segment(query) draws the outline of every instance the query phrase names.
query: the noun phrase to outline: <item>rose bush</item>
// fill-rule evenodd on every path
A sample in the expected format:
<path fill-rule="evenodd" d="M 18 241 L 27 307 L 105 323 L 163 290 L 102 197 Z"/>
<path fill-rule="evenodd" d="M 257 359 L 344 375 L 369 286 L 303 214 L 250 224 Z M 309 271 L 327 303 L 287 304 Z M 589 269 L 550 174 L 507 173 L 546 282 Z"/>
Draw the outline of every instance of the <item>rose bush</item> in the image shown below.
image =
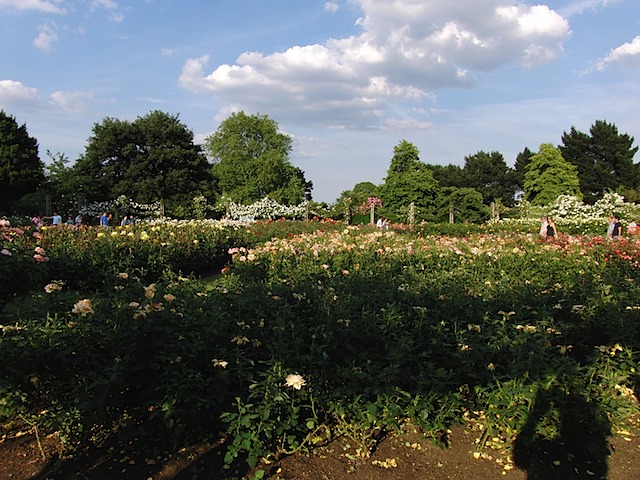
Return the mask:
<path fill-rule="evenodd" d="M 0 267 L 8 272 L 37 271 L 18 301 L 11 301 L 1 312 L 0 416 L 7 422 L 18 414 L 46 430 L 62 432 L 69 448 L 82 444 L 137 438 L 151 447 L 160 440 L 177 446 L 227 429 L 227 464 L 231 468 L 319 444 L 343 434 L 365 455 L 383 435 L 409 424 L 441 441 L 452 424 L 465 422 L 477 428 L 479 443 L 506 451 L 523 431 L 532 428 L 537 435 L 556 435 L 563 415 L 577 398 L 594 408 L 575 413 L 604 433 L 637 407 L 640 353 L 640 244 L 634 238 L 611 242 L 597 236 L 560 235 L 553 241 L 540 240 L 536 233 L 491 234 L 483 231 L 461 235 L 428 234 L 425 229 L 397 228 L 386 231 L 334 222 L 270 221 L 245 227 L 204 221 L 151 223 L 119 228 L 45 229 L 38 237 L 25 230 L 7 234 L 2 246 L 13 254 L 0 256 Z M 552 399 L 554 414 L 532 422 L 539 398 Z M 221 271 L 225 274 L 199 280 L 189 273 Z M 38 264 L 31 256 L 41 247 L 50 261 Z"/>

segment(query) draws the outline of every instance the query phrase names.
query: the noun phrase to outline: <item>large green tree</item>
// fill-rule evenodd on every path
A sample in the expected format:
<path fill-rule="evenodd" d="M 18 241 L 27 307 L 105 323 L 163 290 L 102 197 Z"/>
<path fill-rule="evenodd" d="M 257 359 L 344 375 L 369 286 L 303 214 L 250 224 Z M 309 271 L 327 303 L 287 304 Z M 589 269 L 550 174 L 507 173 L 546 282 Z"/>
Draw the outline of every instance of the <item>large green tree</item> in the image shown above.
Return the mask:
<path fill-rule="evenodd" d="M 249 204 L 268 196 L 272 199 L 283 204 L 297 204 L 304 200 L 311 198 L 312 183 L 306 180 L 303 171 L 291 164 L 289 157 L 292 141 L 289 136 L 279 131 L 277 122 L 265 115 L 256 114 L 250 115 L 238 111 L 222 122 L 214 133 L 206 139 L 205 145 L 213 163 L 212 172 L 223 195 L 238 203 Z"/>
<path fill-rule="evenodd" d="M 14 209 L 22 197 L 37 190 L 44 179 L 44 165 L 39 157 L 37 140 L 29 135 L 25 124 L 19 126 L 15 118 L 0 110 L 0 212 L 9 213 Z"/>
<path fill-rule="evenodd" d="M 514 170 L 508 167 L 502 154 L 496 151 L 489 153 L 480 151 L 475 154 L 465 157 L 465 164 L 463 170 L 465 182 L 464 186 L 473 188 L 482 194 L 484 204 L 488 205 L 497 200 L 503 204 L 509 206 L 513 205 L 514 201 L 514 196 L 517 189 L 517 180 Z"/>
<path fill-rule="evenodd" d="M 570 132 L 564 132 L 562 136 L 563 145 L 559 146 L 563 158 L 577 167 L 582 192 L 586 203 L 594 203 L 608 191 L 617 191 L 636 190 L 640 181 L 640 170 L 638 165 L 633 162 L 634 155 L 638 151 L 638 147 L 633 147 L 634 138 L 626 134 L 619 134 L 617 127 L 613 124 L 598 120 L 590 127 L 590 135 L 579 131 L 575 127 L 571 127 Z"/>
<path fill-rule="evenodd" d="M 394 149 L 394 154 L 384 182 L 380 187 L 379 192 L 385 211 L 393 214 L 398 218 L 405 217 L 411 203 L 418 210 L 417 218 L 432 218 L 434 214 L 439 187 L 438 183 L 434 178 L 431 170 L 419 158 L 419 150 L 411 143 L 403 139 Z"/>
<path fill-rule="evenodd" d="M 93 131 L 85 152 L 74 167 L 74 189 L 85 196 L 88 201 L 100 201 L 114 199 L 122 194 L 141 204 L 164 200 L 169 209 L 189 203 L 196 194 L 211 197 L 213 189 L 210 165 L 200 146 L 194 144 L 192 132 L 178 119 L 178 115 L 172 115 L 159 111 L 154 111 L 131 122 L 106 117 L 101 124 L 94 124 Z"/>
<path fill-rule="evenodd" d="M 531 157 L 526 169 L 524 184 L 525 198 L 535 205 L 546 205 L 557 199 L 561 194 L 575 196 L 582 199 L 577 169 L 574 165 L 564 160 L 559 149 L 548 143 L 540 146 L 539 152 Z"/>

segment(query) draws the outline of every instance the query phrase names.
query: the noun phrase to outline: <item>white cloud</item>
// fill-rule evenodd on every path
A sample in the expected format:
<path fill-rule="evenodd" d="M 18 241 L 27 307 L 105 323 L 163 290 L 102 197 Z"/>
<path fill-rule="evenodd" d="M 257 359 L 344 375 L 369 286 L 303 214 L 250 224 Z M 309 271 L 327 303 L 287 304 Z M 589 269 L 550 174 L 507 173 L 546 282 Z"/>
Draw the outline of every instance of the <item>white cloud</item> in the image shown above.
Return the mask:
<path fill-rule="evenodd" d="M 93 99 L 93 94 L 86 92 L 71 92 L 57 91 L 52 93 L 48 98 L 44 98 L 36 88 L 25 86 L 22 82 L 11 80 L 0 80 L 0 108 L 9 110 L 16 109 L 28 111 L 39 110 L 53 112 L 82 113 L 86 113 L 90 111 L 85 101 Z"/>
<path fill-rule="evenodd" d="M 255 52 L 246 52 L 239 55 L 234 64 L 219 65 L 206 74 L 208 57 L 192 58 L 184 64 L 179 83 L 185 88 L 197 93 L 212 92 L 221 100 L 254 111 L 268 111 L 283 121 L 317 121 L 333 127 L 384 128 L 385 122 L 397 116 L 388 114 L 391 105 L 397 102 L 413 102 L 414 106 L 433 98 L 433 91 L 445 87 L 468 87 L 473 85 L 476 74 L 515 64 L 532 67 L 553 61 L 563 52 L 563 43 L 571 33 L 567 20 L 544 5 L 527 5 L 508 0 L 459 0 L 452 2 L 437 0 L 352 0 L 364 13 L 357 23 L 361 29 L 360 34 L 338 39 L 331 39 L 322 44 L 296 46 L 267 55 Z"/>
<path fill-rule="evenodd" d="M 119 4 L 112 0 L 92 0 L 91 5 L 92 9 L 104 8 L 110 12 L 109 19 L 115 22 L 120 22 L 124 19 L 124 15 L 119 11 Z"/>
<path fill-rule="evenodd" d="M 175 52 L 175 50 L 174 49 L 166 48 L 162 48 L 161 47 L 160 52 L 163 56 L 170 56 L 174 54 Z"/>
<path fill-rule="evenodd" d="M 37 37 L 32 42 L 35 47 L 47 53 L 52 51 L 52 44 L 58 40 L 58 34 L 54 31 L 52 27 L 44 25 L 39 27 L 39 33 Z"/>
<path fill-rule="evenodd" d="M 561 9 L 561 14 L 565 16 L 569 17 L 582 14 L 586 12 L 594 12 L 600 9 L 615 4 L 620 0 L 578 0 L 570 3 L 566 6 Z"/>
<path fill-rule="evenodd" d="M 383 126 L 383 130 L 426 130 L 431 128 L 432 126 L 431 122 L 423 122 L 414 119 L 406 118 L 404 119 L 391 119 L 384 122 Z"/>
<path fill-rule="evenodd" d="M 59 1 L 35 0 L 0 0 L 0 9 L 14 10 L 21 11 L 32 10 L 50 13 L 63 13 L 65 10 L 58 6 Z"/>
<path fill-rule="evenodd" d="M 89 111 L 85 101 L 93 98 L 92 94 L 85 92 L 70 92 L 56 91 L 51 94 L 51 102 L 56 106 L 62 108 L 65 112 L 80 113 Z"/>
<path fill-rule="evenodd" d="M 339 5 L 336 3 L 332 1 L 327 1 L 324 6 L 324 8 L 325 10 L 333 13 L 339 10 Z"/>
<path fill-rule="evenodd" d="M 614 64 L 630 67 L 640 67 L 640 36 L 636 36 L 632 41 L 613 49 L 602 59 L 595 64 L 593 70 L 602 71 Z"/>
<path fill-rule="evenodd" d="M 20 82 L 11 80 L 0 80 L 0 108 L 9 110 L 16 107 L 23 107 L 32 108 L 41 106 L 42 100 L 37 89 L 32 87 L 28 87 Z"/>

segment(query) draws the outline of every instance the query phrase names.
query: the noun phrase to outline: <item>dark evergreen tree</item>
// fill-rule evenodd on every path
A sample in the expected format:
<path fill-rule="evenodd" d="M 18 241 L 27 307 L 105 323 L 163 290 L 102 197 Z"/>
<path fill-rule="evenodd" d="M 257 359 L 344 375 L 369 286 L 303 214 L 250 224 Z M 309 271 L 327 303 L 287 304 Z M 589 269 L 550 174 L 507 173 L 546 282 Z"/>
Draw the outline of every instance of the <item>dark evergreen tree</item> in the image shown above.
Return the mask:
<path fill-rule="evenodd" d="M 517 189 L 524 192 L 524 179 L 526 171 L 527 165 L 531 162 L 531 157 L 535 154 L 527 146 L 525 149 L 517 155 L 514 167 Z"/>
<path fill-rule="evenodd" d="M 39 157 L 37 140 L 29 135 L 25 124 L 19 126 L 15 118 L 0 110 L 0 213 L 12 213 L 18 204 L 19 200 L 25 195 L 36 192 L 44 180 L 44 164 Z"/>
<path fill-rule="evenodd" d="M 585 202 L 592 204 L 602 197 L 607 191 L 615 191 L 636 190 L 640 181 L 640 171 L 638 165 L 633 163 L 633 158 L 639 147 L 633 147 L 634 138 L 626 134 L 619 134 L 616 125 L 598 120 L 591 127 L 589 135 L 579 131 L 572 126 L 569 133 L 564 132 L 562 136 L 563 145 L 558 146 L 564 159 L 577 167 L 581 190 Z"/>
<path fill-rule="evenodd" d="M 464 186 L 473 188 L 482 194 L 483 202 L 488 205 L 497 200 L 506 206 L 510 206 L 514 204 L 514 198 L 517 188 L 517 182 L 514 170 L 507 166 L 502 154 L 496 151 L 489 153 L 480 151 L 474 155 L 465 157 L 465 164 L 463 170 L 465 182 Z"/>
<path fill-rule="evenodd" d="M 444 165 L 435 165 L 427 164 L 427 167 L 431 170 L 434 177 L 438 182 L 441 187 L 465 187 L 465 177 L 463 169 L 460 166 L 451 164 L 443 166 Z"/>

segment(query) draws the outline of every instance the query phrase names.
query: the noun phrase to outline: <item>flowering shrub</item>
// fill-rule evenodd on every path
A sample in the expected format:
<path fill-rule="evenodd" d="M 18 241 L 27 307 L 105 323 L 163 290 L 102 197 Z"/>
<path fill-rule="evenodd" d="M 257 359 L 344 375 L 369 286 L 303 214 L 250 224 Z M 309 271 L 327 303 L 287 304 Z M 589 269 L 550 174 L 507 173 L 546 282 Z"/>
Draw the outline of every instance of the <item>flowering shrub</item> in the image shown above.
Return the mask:
<path fill-rule="evenodd" d="M 220 419 L 227 428 L 226 466 L 245 461 L 258 468 L 260 462 L 344 436 L 365 456 L 383 434 L 399 430 L 408 424 L 437 439 L 453 424 L 465 422 L 477 429 L 480 443 L 503 451 L 509 465 L 509 448 L 523 432 L 550 437 L 559 433 L 559 420 L 578 397 L 598 409 L 573 410 L 571 414 L 603 431 L 637 410 L 638 366 L 640 359 L 640 242 L 633 237 L 611 242 L 599 237 L 561 234 L 553 241 L 542 240 L 534 233 L 489 234 L 486 230 L 462 235 L 427 234 L 417 226 L 385 231 L 335 222 L 260 221 L 244 228 L 235 223 L 195 222 L 151 222 L 124 228 L 45 229 L 39 237 L 3 229 L 3 247 L 13 255 L 0 255 L 0 269 L 5 261 L 40 270 L 31 294 L 1 313 L 0 418 L 8 421 L 17 413 L 47 431 L 59 431 L 72 445 L 105 441 L 116 434 L 124 443 L 134 438 L 151 447 L 158 438 L 180 445 L 216 434 Z M 226 260 L 224 275 L 202 281 L 186 277 L 192 265 L 222 266 L 218 259 Z M 557 414 L 539 417 L 532 414 L 541 401 L 552 401 Z M 51 260 L 41 264 L 31 258 L 39 246 Z M 89 288 L 83 285 L 98 267 L 101 272 Z"/>
<path fill-rule="evenodd" d="M 290 206 L 282 205 L 268 197 L 265 197 L 259 201 L 247 206 L 229 202 L 227 206 L 228 217 L 234 220 L 253 221 L 257 219 L 272 219 L 280 217 L 291 218 L 302 218 L 307 214 L 308 206 L 308 202 L 304 202 L 298 205 Z"/>

